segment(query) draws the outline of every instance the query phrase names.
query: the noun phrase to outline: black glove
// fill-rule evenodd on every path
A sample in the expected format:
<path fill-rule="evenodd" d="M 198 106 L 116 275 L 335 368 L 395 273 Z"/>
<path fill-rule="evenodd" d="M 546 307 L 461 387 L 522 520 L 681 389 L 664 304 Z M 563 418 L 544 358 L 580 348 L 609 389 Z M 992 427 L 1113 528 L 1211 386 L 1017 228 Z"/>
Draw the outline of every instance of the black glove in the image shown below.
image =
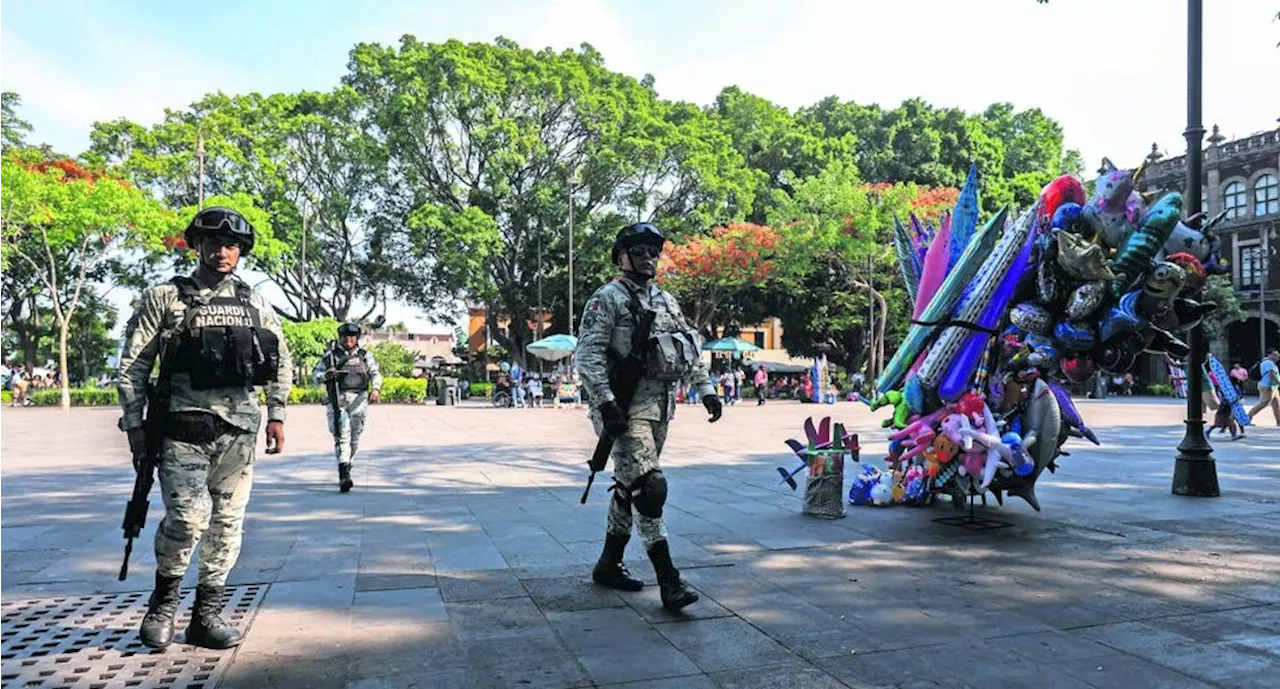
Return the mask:
<path fill-rule="evenodd" d="M 713 423 L 720 419 L 722 415 L 722 403 L 720 398 L 714 395 L 707 395 L 702 397 L 702 402 L 704 406 L 710 414 L 709 422 Z"/>
<path fill-rule="evenodd" d="M 146 435 L 144 427 L 138 427 L 129 430 L 127 433 L 133 465 L 136 472 L 141 471 L 141 468 L 146 458 Z"/>
<path fill-rule="evenodd" d="M 628 420 L 627 415 L 616 402 L 611 400 L 600 406 L 600 411 L 604 427 L 609 434 L 615 438 L 624 434 L 628 428 Z"/>

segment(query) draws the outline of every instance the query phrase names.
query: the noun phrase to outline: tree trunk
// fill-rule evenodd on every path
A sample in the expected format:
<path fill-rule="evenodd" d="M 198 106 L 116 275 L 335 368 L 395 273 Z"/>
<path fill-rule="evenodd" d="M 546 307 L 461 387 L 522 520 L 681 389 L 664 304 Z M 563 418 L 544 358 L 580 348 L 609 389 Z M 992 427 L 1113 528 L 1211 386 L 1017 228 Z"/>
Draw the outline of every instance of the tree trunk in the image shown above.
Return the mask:
<path fill-rule="evenodd" d="M 31 313 L 30 322 L 30 327 L 26 330 L 27 336 L 23 347 L 25 362 L 29 375 L 32 368 L 37 365 L 36 359 L 39 339 L 40 321 L 36 295 L 32 294 L 30 297 L 30 309 Z"/>
<path fill-rule="evenodd" d="M 61 408 L 64 410 L 70 410 L 69 379 L 68 370 L 67 347 L 69 324 L 65 319 L 59 319 L 59 370 L 61 397 Z"/>

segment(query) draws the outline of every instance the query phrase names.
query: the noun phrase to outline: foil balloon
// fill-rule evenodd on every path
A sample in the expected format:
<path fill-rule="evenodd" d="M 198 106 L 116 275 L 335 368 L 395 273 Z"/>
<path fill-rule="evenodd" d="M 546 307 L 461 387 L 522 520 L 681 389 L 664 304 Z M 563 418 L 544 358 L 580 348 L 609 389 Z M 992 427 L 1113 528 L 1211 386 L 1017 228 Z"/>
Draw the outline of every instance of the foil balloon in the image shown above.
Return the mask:
<path fill-rule="evenodd" d="M 1054 180 L 1043 188 L 1040 197 L 1040 207 L 1039 218 L 1046 220 L 1052 219 L 1052 227 L 1064 227 L 1057 222 L 1058 215 L 1065 206 L 1075 206 L 1074 216 L 1079 218 L 1082 207 L 1086 202 L 1086 195 L 1083 186 L 1079 180 L 1070 175 L 1063 175 Z"/>
<path fill-rule="evenodd" d="M 1073 401 L 1069 392 L 1062 386 L 1051 380 L 1046 384 L 1054 395 L 1060 408 L 1064 425 L 1074 429 L 1083 437 L 1096 445 L 1101 444 L 1093 431 L 1086 426 Z"/>
<path fill-rule="evenodd" d="M 1217 305 L 1212 302 L 1202 303 L 1192 299 L 1184 298 L 1178 298 L 1173 301 L 1172 313 L 1176 322 L 1168 327 L 1178 330 L 1187 330 L 1193 328 L 1200 323 L 1203 318 L 1217 309 Z"/>
<path fill-rule="evenodd" d="M 1064 358 L 1060 363 L 1060 368 L 1063 375 L 1067 380 L 1074 382 L 1083 382 L 1092 376 L 1096 371 L 1096 365 L 1091 357 L 1084 355 L 1077 355 L 1072 357 Z"/>
<path fill-rule="evenodd" d="M 1212 238 L 1183 222 L 1178 222 L 1162 247 L 1162 251 L 1166 256 L 1178 253 L 1185 253 L 1194 257 L 1202 263 L 1208 259 L 1213 248 Z"/>
<path fill-rule="evenodd" d="M 1051 335 L 1053 330 L 1054 317 L 1045 307 L 1034 301 L 1027 301 L 1016 304 L 1010 312 L 1010 320 L 1013 325 L 1025 332 L 1041 335 Z"/>
<path fill-rule="evenodd" d="M 968 332 L 954 358 L 951 366 L 946 370 L 938 387 L 938 396 L 945 401 L 956 401 L 972 387 L 975 373 L 992 337 L 991 332 L 1000 322 L 1028 266 L 1033 246 L 1032 237 L 1028 228 L 1022 236 L 1022 245 L 994 289 L 986 298 L 986 302 L 973 322 L 985 331 Z M 1012 228 L 1006 234 L 1016 239 L 1019 235 Z M 1032 222 L 1029 216 L 1027 222 Z"/>
<path fill-rule="evenodd" d="M 978 173 L 976 164 L 971 164 L 965 184 L 962 188 L 951 216 L 951 223 L 949 243 L 948 271 L 957 264 L 971 240 L 977 228 L 979 209 Z"/>
<path fill-rule="evenodd" d="M 1024 342 L 1032 349 L 1031 363 L 1041 368 L 1050 368 L 1058 363 L 1059 357 L 1057 348 L 1051 338 L 1028 334 Z"/>
<path fill-rule="evenodd" d="M 918 255 L 912 243 L 911 237 L 906 227 L 895 217 L 894 245 L 896 254 L 909 296 L 915 302 L 922 266 L 918 261 Z"/>
<path fill-rule="evenodd" d="M 1091 324 L 1064 320 L 1057 323 L 1054 329 L 1054 339 L 1069 351 L 1083 352 L 1092 350 L 1096 344 L 1096 332 Z"/>
<path fill-rule="evenodd" d="M 1109 159 L 1104 159 L 1103 164 L 1107 170 L 1097 179 L 1094 196 L 1085 204 L 1082 215 L 1104 243 L 1110 247 L 1120 247 L 1133 229 L 1126 219 L 1126 204 L 1135 187 L 1136 170 L 1118 170 Z"/>
<path fill-rule="evenodd" d="M 1103 372 L 1114 375 L 1124 373 L 1132 367 L 1138 352 L 1130 338 L 1119 338 L 1108 342 L 1100 349 L 1096 350 L 1095 359 L 1097 365 Z"/>
<path fill-rule="evenodd" d="M 1092 239 L 1094 235 L 1092 227 L 1083 219 L 1081 204 L 1069 202 L 1061 205 L 1052 217 L 1052 227 L 1061 231 L 1079 235 L 1087 239 Z"/>
<path fill-rule="evenodd" d="M 1148 318 L 1164 312 L 1169 309 L 1173 301 L 1182 290 L 1186 279 L 1186 273 L 1182 268 L 1172 262 L 1164 262 L 1156 265 L 1146 276 L 1143 286 L 1143 296 L 1139 301 L 1138 314 Z"/>
<path fill-rule="evenodd" d="M 936 295 L 946 276 L 949 251 L 950 231 L 950 225 L 945 223 L 940 228 L 927 249 L 921 269 L 921 273 L 913 310 L 913 318 L 918 320 Z"/>
<path fill-rule="evenodd" d="M 899 348 L 876 381 L 876 386 L 880 393 L 897 387 L 905 377 L 909 366 L 923 350 L 927 341 L 935 333 L 937 326 L 925 323 L 937 323 L 949 316 L 965 288 L 991 252 L 1003 228 L 1008 209 L 1003 207 L 973 238 L 961 259 L 945 279 L 917 319 L 924 322 L 912 324 Z"/>
<path fill-rule="evenodd" d="M 1068 232 L 1057 231 L 1058 245 L 1057 263 L 1068 276 L 1081 280 L 1113 280 L 1115 275 L 1102 246 L 1092 242 L 1079 235 Z"/>
<path fill-rule="evenodd" d="M 1117 277 L 1112 283 L 1112 292 L 1114 296 L 1128 290 L 1136 279 L 1149 267 L 1156 254 L 1167 239 L 1181 214 L 1182 206 L 1182 196 L 1176 192 L 1170 192 L 1153 205 L 1144 217 L 1141 226 L 1128 237 L 1124 245 L 1117 253 L 1112 262 L 1112 267 Z"/>
<path fill-rule="evenodd" d="M 1062 281 L 1058 274 L 1057 261 L 1059 246 L 1057 241 L 1050 240 L 1040 245 L 1040 255 L 1037 267 L 1037 296 L 1040 303 L 1053 307 L 1060 303 L 1063 291 Z"/>
<path fill-rule="evenodd" d="M 1099 324 L 1099 335 L 1102 342 L 1108 342 L 1119 335 L 1123 335 L 1134 332 L 1146 324 L 1137 312 L 1138 302 L 1142 293 L 1138 291 L 1132 291 L 1122 296 L 1117 303 L 1110 308 Z"/>
<path fill-rule="evenodd" d="M 992 251 L 985 259 L 955 309 L 953 318 L 963 323 L 977 323 L 994 299 L 996 292 L 1012 268 L 1030 233 L 1035 216 L 1033 210 L 1027 210 L 1012 227 L 1005 231 Z M 965 367 L 971 373 L 977 361 L 961 361 L 959 357 L 963 346 L 972 330 L 966 327 L 950 325 L 942 329 L 937 339 L 930 347 L 916 374 L 922 384 L 928 389 L 939 390 L 943 376 L 947 371 L 957 366 Z M 953 391 L 957 397 L 964 390 Z"/>
<path fill-rule="evenodd" d="M 1197 294 L 1203 289 L 1207 276 L 1207 272 L 1201 261 L 1189 253 L 1180 252 L 1167 255 L 1164 260 L 1169 263 L 1177 265 L 1182 268 L 1185 275 L 1185 280 L 1180 295 L 1185 296 Z"/>
<path fill-rule="evenodd" d="M 1097 311 L 1107 296 L 1106 284 L 1099 281 L 1084 283 L 1073 290 L 1066 308 L 1066 314 L 1069 319 L 1078 320 L 1087 318 Z"/>

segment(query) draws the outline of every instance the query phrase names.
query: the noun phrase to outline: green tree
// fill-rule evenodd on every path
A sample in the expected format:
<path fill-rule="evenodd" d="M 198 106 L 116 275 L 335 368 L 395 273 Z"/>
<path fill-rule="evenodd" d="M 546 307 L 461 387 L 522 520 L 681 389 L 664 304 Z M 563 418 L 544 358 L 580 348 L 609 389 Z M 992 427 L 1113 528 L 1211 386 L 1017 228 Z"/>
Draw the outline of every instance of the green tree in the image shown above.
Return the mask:
<path fill-rule="evenodd" d="M 3 193 L 5 202 L 0 220 L 0 236 L 4 265 L 16 260 L 24 263 L 37 274 L 49 300 L 60 332 L 58 346 L 63 408 L 70 408 L 68 356 L 69 333 L 86 285 L 99 266 L 117 252 L 135 249 L 146 251 L 160 249 L 164 237 L 173 234 L 175 217 L 141 190 L 120 179 L 112 170 L 89 170 L 69 160 L 46 160 L 11 153 L 3 158 Z"/>
<path fill-rule="evenodd" d="M 388 227 L 408 226 L 398 250 L 423 271 L 439 277 L 442 292 L 486 305 L 494 339 L 521 358 L 534 333 L 520 325 L 535 312 L 540 272 L 548 308 L 567 313 L 568 217 L 574 217 L 575 313 L 593 288 L 583 288 L 586 247 L 593 256 L 620 217 L 658 220 L 678 234 L 731 218 L 750 203 L 750 175 L 728 142 L 696 107 L 659 101 L 648 79 L 643 82 L 607 70 L 599 53 L 585 44 L 579 51 L 529 51 L 502 37 L 492 44 L 452 41 L 427 44 L 405 35 L 398 48 L 363 43 L 353 50 L 345 82 L 366 99 L 374 125 L 374 136 L 386 150 L 388 176 L 378 221 Z M 505 334 L 497 325 L 507 315 L 515 325 Z"/>
<path fill-rule="evenodd" d="M 417 358 L 416 353 L 397 342 L 388 340 L 376 344 L 368 350 L 375 358 L 384 377 L 408 377 L 412 375 Z"/>
<path fill-rule="evenodd" d="M 833 165 L 819 175 L 797 184 L 794 195 L 774 211 L 773 224 L 783 229 L 785 254 L 781 259 L 787 266 L 770 290 L 771 311 L 782 320 L 784 345 L 791 353 L 808 356 L 823 352 L 834 362 L 856 370 L 865 360 L 873 374 L 883 362 L 888 338 L 909 318 L 910 307 L 896 264 L 891 237 L 894 220 L 916 210 L 937 212 L 938 199 L 914 184 L 866 185 L 847 167 Z"/>
<path fill-rule="evenodd" d="M 332 318 L 323 317 L 305 321 L 297 322 L 286 320 L 282 321 L 282 328 L 286 344 L 296 365 L 295 381 L 310 381 L 312 368 L 337 339 L 337 332 L 340 322 Z"/>
<path fill-rule="evenodd" d="M 33 130 L 32 124 L 17 115 L 17 108 L 22 104 L 20 95 L 12 91 L 5 91 L 0 94 L 0 153 L 6 153 L 13 148 L 21 148 L 26 146 L 25 136 Z"/>
<path fill-rule="evenodd" d="M 720 129 L 728 134 L 734 147 L 743 158 L 753 177 L 754 189 L 754 202 L 747 217 L 754 223 L 763 223 L 771 208 L 775 207 L 778 194 L 788 195 L 794 192 L 794 182 L 814 176 L 833 162 L 852 163 L 856 144 L 856 136 L 852 131 L 825 137 L 812 121 L 799 120 L 784 108 L 732 85 L 722 90 L 709 110 Z"/>
<path fill-rule="evenodd" d="M 259 257 L 257 265 L 280 288 L 287 304 L 275 306 L 286 319 L 301 320 L 317 315 L 362 321 L 390 296 L 429 308 L 437 307 L 431 274 L 422 263 L 406 263 L 403 242 L 386 235 L 400 230 L 384 225 L 373 211 L 381 197 L 386 171 L 383 153 L 366 131 L 363 98 L 347 87 L 327 92 L 231 96 L 211 93 L 184 111 L 169 111 L 164 121 L 150 128 L 124 120 L 96 124 L 91 136 L 93 157 L 121 164 L 138 184 L 154 191 L 173 207 L 194 207 L 203 192 L 208 206 L 212 195 L 244 195 L 264 210 L 271 236 L 283 250 Z M 203 168 L 197 152 L 205 151 Z"/>
<path fill-rule="evenodd" d="M 1247 314 L 1243 311 L 1229 275 L 1212 275 L 1207 278 L 1200 300 L 1217 304 L 1216 310 L 1208 315 L 1203 321 L 1205 337 L 1210 340 L 1226 338 L 1227 328 L 1232 324 L 1247 319 Z"/>

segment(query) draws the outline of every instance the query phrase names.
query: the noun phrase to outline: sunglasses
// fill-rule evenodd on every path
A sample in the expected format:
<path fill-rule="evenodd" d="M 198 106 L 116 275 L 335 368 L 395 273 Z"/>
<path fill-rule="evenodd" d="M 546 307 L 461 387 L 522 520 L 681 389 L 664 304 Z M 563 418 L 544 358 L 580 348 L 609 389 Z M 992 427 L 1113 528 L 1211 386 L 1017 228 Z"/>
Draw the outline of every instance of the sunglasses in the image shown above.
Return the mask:
<path fill-rule="evenodd" d="M 639 259 L 642 258 L 656 258 L 660 256 L 663 248 L 655 246 L 641 244 L 628 247 L 626 251 L 631 257 Z"/>
<path fill-rule="evenodd" d="M 224 229 L 234 233 L 248 233 L 252 231 L 248 222 L 242 216 L 235 212 L 218 210 L 208 210 L 196 216 L 192 221 L 192 226 L 199 229 L 209 231 L 219 231 Z"/>

